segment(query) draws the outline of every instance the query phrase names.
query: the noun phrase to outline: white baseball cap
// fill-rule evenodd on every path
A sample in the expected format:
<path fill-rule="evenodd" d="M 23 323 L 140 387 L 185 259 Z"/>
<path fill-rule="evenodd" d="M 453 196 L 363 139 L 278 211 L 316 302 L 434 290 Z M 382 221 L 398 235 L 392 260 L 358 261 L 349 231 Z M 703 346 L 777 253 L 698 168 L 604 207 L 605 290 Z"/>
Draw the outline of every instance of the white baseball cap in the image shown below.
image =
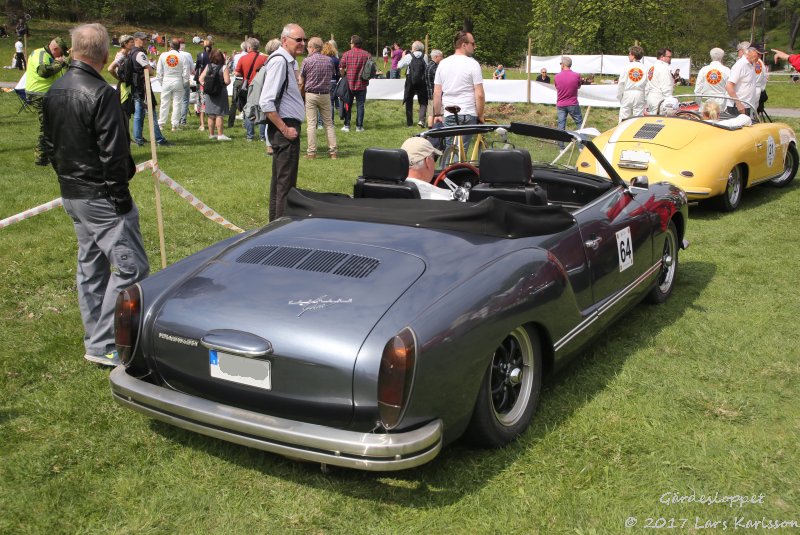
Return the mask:
<path fill-rule="evenodd" d="M 436 149 L 427 139 L 420 137 L 413 137 L 408 139 L 402 144 L 401 148 L 407 152 L 409 160 L 409 165 L 414 165 L 425 159 L 425 158 L 434 154 L 441 155 L 441 151 Z"/>

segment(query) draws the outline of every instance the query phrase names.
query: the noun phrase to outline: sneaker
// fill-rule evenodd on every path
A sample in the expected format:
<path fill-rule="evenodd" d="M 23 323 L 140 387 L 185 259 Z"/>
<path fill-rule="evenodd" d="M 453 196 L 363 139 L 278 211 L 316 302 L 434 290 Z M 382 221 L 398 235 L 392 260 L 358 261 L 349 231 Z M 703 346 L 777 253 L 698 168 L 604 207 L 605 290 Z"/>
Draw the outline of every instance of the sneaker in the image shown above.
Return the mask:
<path fill-rule="evenodd" d="M 356 132 L 363 132 L 365 129 L 362 127 L 357 127 L 356 130 Z"/>
<path fill-rule="evenodd" d="M 180 130 L 180 126 L 172 126 L 171 131 L 174 132 L 178 131 Z"/>
<path fill-rule="evenodd" d="M 330 159 L 338 159 L 338 153 L 336 152 L 331 152 L 329 153 Z"/>
<path fill-rule="evenodd" d="M 211 140 L 216 139 L 217 136 L 213 135 L 209 135 L 209 139 Z"/>
<path fill-rule="evenodd" d="M 171 146 L 172 144 L 172 143 L 165 139 L 157 143 L 158 145 L 163 147 L 166 146 Z"/>
<path fill-rule="evenodd" d="M 349 132 L 350 131 L 350 127 L 346 125 L 341 128 L 341 131 L 345 132 Z"/>
<path fill-rule="evenodd" d="M 317 130 L 323 130 L 324 128 L 324 126 L 322 125 L 317 125 Z"/>
<path fill-rule="evenodd" d="M 424 121 L 418 121 L 417 126 L 421 128 L 424 128 L 425 126 L 423 122 Z"/>
<path fill-rule="evenodd" d="M 203 127 L 202 125 L 198 127 L 198 131 L 203 131 L 205 130 L 204 125 Z"/>
<path fill-rule="evenodd" d="M 85 354 L 83 358 L 88 361 L 106 366 L 117 366 L 121 364 L 117 351 L 113 351 L 102 355 L 95 355 Z"/>
<path fill-rule="evenodd" d="M 246 141 L 249 143 L 251 143 L 255 140 L 252 138 L 246 138 Z"/>
<path fill-rule="evenodd" d="M 231 139 L 231 138 L 223 134 L 217 136 L 217 140 L 220 141 L 230 141 Z"/>
<path fill-rule="evenodd" d="M 305 157 L 307 158 L 305 159 L 315 159 L 316 157 L 316 153 L 307 153 Z"/>

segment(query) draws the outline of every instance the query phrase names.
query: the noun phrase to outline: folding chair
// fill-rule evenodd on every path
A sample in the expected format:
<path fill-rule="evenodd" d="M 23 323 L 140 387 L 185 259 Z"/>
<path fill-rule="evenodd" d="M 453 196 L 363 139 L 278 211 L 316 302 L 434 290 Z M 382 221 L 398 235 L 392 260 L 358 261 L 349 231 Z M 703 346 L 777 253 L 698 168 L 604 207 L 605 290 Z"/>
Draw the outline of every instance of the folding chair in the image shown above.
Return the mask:
<path fill-rule="evenodd" d="M 25 89 L 14 89 L 14 91 L 17 95 L 21 101 L 21 105 L 18 111 L 18 115 L 24 111 L 32 112 L 33 110 L 30 108 Z"/>

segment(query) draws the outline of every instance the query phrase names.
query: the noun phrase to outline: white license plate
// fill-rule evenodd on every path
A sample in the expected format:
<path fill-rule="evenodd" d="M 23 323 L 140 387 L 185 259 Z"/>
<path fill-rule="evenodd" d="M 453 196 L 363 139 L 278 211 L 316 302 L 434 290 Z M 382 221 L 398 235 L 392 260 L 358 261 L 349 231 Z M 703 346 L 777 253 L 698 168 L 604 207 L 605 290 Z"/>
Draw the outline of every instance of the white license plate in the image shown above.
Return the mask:
<path fill-rule="evenodd" d="M 638 169 L 647 169 L 650 157 L 650 152 L 631 150 L 623 150 L 620 155 L 620 159 L 619 163 L 620 167 L 624 167 Z"/>
<path fill-rule="evenodd" d="M 254 359 L 231 354 L 215 350 L 209 350 L 209 357 L 210 373 L 212 377 L 267 390 L 271 389 L 271 361 Z"/>

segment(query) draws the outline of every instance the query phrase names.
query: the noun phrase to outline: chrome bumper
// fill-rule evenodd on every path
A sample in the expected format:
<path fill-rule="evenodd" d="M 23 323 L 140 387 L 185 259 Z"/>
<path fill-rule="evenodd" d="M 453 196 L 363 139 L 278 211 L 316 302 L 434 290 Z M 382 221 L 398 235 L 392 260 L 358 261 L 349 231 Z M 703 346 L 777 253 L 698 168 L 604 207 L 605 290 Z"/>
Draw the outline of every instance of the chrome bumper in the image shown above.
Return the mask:
<path fill-rule="evenodd" d="M 191 431 L 238 444 L 298 459 L 363 470 L 376 471 L 402 470 L 426 463 L 438 454 L 442 446 L 442 421 L 438 419 L 410 432 L 378 434 L 349 431 L 275 417 L 218 403 L 157 386 L 130 376 L 121 365 L 110 373 L 111 388 L 114 399 L 123 406 L 133 409 L 150 417 Z"/>

